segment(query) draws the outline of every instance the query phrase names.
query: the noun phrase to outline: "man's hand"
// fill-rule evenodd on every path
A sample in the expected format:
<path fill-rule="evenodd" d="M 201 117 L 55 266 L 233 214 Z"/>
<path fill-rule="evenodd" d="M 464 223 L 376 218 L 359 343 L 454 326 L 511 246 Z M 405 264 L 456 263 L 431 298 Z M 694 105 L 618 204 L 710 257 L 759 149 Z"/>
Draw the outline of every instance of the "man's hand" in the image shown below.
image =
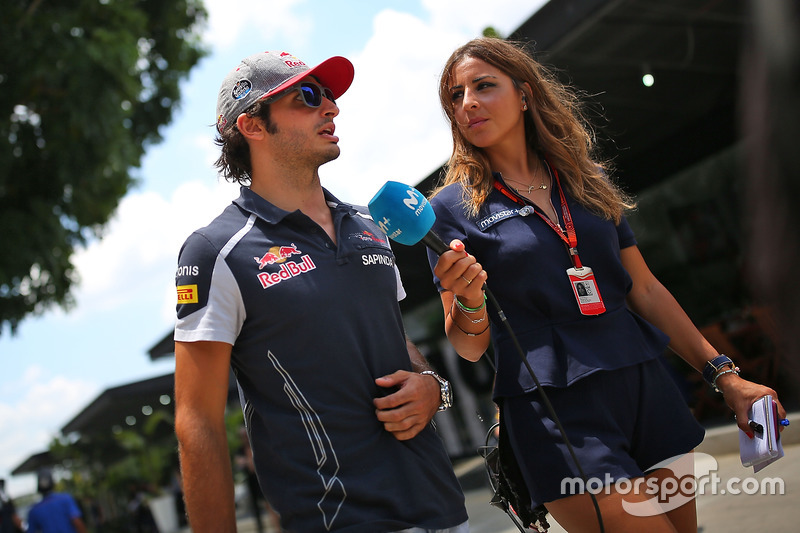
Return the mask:
<path fill-rule="evenodd" d="M 384 397 L 376 398 L 374 403 L 378 420 L 382 422 L 386 430 L 390 432 L 399 440 L 407 440 L 412 438 L 425 428 L 436 413 L 441 403 L 441 389 L 436 379 L 431 376 L 401 370 L 389 375 L 375 379 L 376 384 L 383 388 L 397 388 L 396 392 Z"/>

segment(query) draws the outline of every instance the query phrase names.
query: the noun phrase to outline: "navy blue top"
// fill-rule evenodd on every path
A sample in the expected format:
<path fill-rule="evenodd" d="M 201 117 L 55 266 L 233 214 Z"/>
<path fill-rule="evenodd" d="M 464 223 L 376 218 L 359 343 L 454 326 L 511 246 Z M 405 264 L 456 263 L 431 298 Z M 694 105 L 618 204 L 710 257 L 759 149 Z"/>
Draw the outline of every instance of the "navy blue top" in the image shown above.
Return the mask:
<path fill-rule="evenodd" d="M 375 384 L 375 379 L 400 369 L 411 370 L 398 301 L 401 291 L 388 239 L 365 213 L 325 193 L 332 212 L 338 244 L 334 244 L 322 228 L 300 211 L 284 212 L 244 187 L 239 198 L 208 226 L 190 235 L 180 253 L 177 279 L 179 303 L 175 339 L 179 341 L 215 340 L 232 344 L 232 364 L 238 383 L 259 481 L 269 501 L 276 507 L 287 530 L 307 532 L 340 531 L 349 533 L 391 531 L 414 527 L 437 529 L 452 527 L 467 520 L 463 496 L 441 441 L 430 424 L 414 439 L 399 442 L 377 419 L 372 399 L 389 393 Z"/>
<path fill-rule="evenodd" d="M 592 269 L 606 309 L 604 314 L 586 317 L 580 313 L 566 270 L 573 266 L 565 244 L 552 228 L 533 211 L 542 211 L 529 202 L 522 206 L 493 188 L 474 220 L 466 217 L 462 184 L 451 184 L 430 201 L 438 218 L 433 228 L 447 244 L 455 237 L 464 241 L 467 251 L 476 257 L 488 274 L 487 286 L 496 297 L 541 385 L 564 387 L 599 369 L 616 369 L 658 357 L 669 343 L 667 336 L 627 308 L 625 297 L 633 284 L 621 262 L 619 250 L 636 244 L 632 231 L 624 217 L 619 226 L 586 210 L 567 195 L 567 202 L 575 225 L 580 261 Z M 491 331 L 495 352 L 497 374 L 494 397 L 514 396 L 534 389 L 535 385 L 495 310 L 490 306 Z M 552 188 L 551 201 L 559 217 L 563 221 L 558 189 Z M 429 251 L 429 259 L 432 269 L 438 258 Z M 439 280 L 434 276 L 434 281 L 440 290 Z"/>

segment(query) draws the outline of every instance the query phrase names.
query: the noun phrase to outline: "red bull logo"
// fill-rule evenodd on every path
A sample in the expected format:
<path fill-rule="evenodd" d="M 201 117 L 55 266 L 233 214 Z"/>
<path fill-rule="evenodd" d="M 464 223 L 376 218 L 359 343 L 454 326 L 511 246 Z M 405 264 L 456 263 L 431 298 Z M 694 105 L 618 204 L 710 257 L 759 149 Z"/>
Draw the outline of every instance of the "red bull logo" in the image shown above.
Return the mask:
<path fill-rule="evenodd" d="M 301 262 L 294 262 L 290 261 L 282 264 L 277 272 L 263 272 L 258 274 L 259 281 L 264 289 L 274 286 L 284 281 L 306 273 L 316 269 L 316 266 L 309 255 L 304 255 Z"/>
<path fill-rule="evenodd" d="M 288 246 L 273 246 L 261 257 L 254 257 L 254 259 L 259 265 L 259 270 L 261 270 L 268 265 L 285 263 L 286 259 L 293 255 L 301 255 L 301 253 L 293 243 Z"/>
<path fill-rule="evenodd" d="M 307 65 L 299 59 L 291 54 L 284 52 L 283 51 L 280 55 L 281 58 L 287 66 L 292 67 L 290 68 L 303 67 Z"/>

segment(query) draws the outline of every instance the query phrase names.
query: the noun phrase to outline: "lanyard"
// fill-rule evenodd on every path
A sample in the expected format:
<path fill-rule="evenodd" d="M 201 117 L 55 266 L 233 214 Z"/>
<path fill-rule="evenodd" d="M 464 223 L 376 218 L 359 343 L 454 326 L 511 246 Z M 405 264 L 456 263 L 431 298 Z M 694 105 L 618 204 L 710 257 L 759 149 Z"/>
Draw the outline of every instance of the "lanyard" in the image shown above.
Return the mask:
<path fill-rule="evenodd" d="M 574 266 L 577 270 L 582 268 L 577 248 L 577 238 L 573 220 L 564 194 L 560 184 L 557 170 L 554 168 L 545 160 L 548 170 L 554 178 L 560 197 L 562 212 L 566 233 L 541 212 L 534 209 L 534 212 L 550 227 L 551 227 L 566 245 Z M 494 187 L 517 204 L 528 205 L 533 203 L 509 189 L 500 179 L 494 179 Z"/>

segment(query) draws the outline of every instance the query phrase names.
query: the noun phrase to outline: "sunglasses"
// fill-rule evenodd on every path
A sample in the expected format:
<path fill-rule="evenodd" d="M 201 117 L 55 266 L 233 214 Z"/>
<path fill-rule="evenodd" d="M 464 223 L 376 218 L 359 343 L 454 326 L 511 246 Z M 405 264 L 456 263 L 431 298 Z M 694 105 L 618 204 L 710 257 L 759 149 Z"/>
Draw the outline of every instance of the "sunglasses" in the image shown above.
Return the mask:
<path fill-rule="evenodd" d="M 318 108 L 322 103 L 323 97 L 335 103 L 335 99 L 332 91 L 328 88 L 312 82 L 302 82 L 292 86 L 278 94 L 267 99 L 266 102 L 270 103 L 295 91 L 299 91 L 306 106 L 313 108 Z"/>

